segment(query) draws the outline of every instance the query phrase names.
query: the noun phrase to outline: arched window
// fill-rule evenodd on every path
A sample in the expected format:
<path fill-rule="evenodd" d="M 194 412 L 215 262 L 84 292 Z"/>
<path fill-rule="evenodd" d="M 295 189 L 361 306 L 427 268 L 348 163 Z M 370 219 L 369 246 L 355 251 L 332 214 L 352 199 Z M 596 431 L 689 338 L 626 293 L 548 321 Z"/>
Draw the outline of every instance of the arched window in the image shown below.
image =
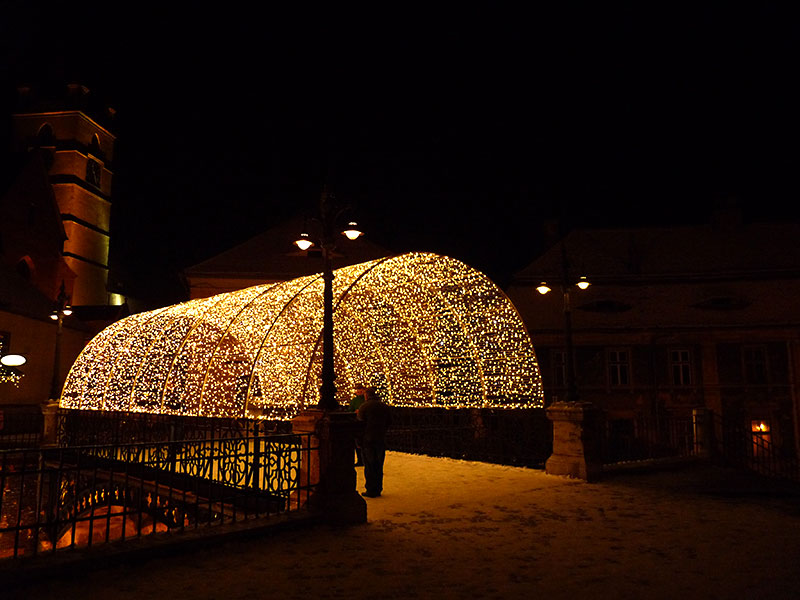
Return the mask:
<path fill-rule="evenodd" d="M 99 136 L 96 134 L 94 134 L 90 143 L 89 148 L 89 153 L 96 157 L 100 157 L 101 149 L 100 150 Z"/>
<path fill-rule="evenodd" d="M 49 123 L 44 123 L 39 129 L 36 136 L 35 149 L 41 152 L 43 158 L 47 169 L 49 170 L 53 163 L 53 152 L 55 145 L 55 136 L 52 128 Z"/>
<path fill-rule="evenodd" d="M 33 263 L 29 256 L 25 256 L 20 259 L 17 263 L 15 269 L 18 275 L 27 281 L 31 281 L 33 270 Z"/>
<path fill-rule="evenodd" d="M 87 163 L 86 174 L 85 178 L 87 182 L 94 186 L 99 188 L 101 185 L 101 168 L 100 164 L 95 160 L 91 158 L 87 158 Z"/>
<path fill-rule="evenodd" d="M 55 138 L 54 133 L 52 127 L 49 123 L 44 123 L 39 129 L 36 137 L 37 141 L 37 147 L 51 147 L 55 145 Z"/>

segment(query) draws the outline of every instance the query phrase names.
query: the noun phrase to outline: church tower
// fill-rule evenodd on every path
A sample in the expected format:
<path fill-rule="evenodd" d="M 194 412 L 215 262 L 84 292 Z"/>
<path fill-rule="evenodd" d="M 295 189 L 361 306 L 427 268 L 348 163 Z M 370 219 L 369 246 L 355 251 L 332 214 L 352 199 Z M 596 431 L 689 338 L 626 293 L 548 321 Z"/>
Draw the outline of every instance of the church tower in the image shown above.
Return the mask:
<path fill-rule="evenodd" d="M 108 289 L 112 168 L 115 138 L 104 123 L 113 116 L 113 109 L 92 110 L 89 89 L 77 84 L 69 84 L 63 93 L 38 98 L 31 88 L 20 88 L 20 109 L 13 117 L 14 136 L 19 153 L 30 152 L 37 149 L 44 156 L 49 180 L 60 214 L 66 238 L 63 243 L 63 259 L 75 276 L 69 292 L 71 305 L 105 305 L 118 303 Z"/>

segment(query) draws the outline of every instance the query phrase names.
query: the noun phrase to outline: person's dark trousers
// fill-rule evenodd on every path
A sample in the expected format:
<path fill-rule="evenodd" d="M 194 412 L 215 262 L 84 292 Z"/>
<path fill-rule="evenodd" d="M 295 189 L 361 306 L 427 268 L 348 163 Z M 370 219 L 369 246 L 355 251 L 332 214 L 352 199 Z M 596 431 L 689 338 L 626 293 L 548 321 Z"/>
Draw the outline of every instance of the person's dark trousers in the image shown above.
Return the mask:
<path fill-rule="evenodd" d="M 380 442 L 378 443 L 366 443 L 362 444 L 361 452 L 364 465 L 365 488 L 368 495 L 376 496 L 380 495 L 382 491 L 383 469 L 385 458 L 385 443 Z"/>
<path fill-rule="evenodd" d="M 361 466 L 363 465 L 362 452 L 360 444 L 356 441 L 355 448 L 355 465 L 357 466 Z"/>

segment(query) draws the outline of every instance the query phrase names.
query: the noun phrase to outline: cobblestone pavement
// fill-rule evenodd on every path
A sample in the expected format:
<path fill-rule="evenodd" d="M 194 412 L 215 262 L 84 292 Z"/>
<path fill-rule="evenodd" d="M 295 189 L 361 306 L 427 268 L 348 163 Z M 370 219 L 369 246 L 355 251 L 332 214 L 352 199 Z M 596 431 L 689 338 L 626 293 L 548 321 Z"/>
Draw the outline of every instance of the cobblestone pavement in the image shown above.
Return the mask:
<path fill-rule="evenodd" d="M 151 598 L 179 599 L 436 598 L 528 598 L 535 594 L 551 598 L 800 598 L 800 493 L 768 489 L 739 474 L 718 468 L 695 466 L 667 472 L 615 475 L 593 484 L 547 475 L 537 470 L 393 453 L 387 454 L 384 496 L 368 500 L 369 523 L 341 529 L 322 525 L 279 532 L 256 539 L 227 542 L 214 547 L 63 577 L 49 577 L 0 597 L 33 599 L 112 598 L 116 600 Z"/>

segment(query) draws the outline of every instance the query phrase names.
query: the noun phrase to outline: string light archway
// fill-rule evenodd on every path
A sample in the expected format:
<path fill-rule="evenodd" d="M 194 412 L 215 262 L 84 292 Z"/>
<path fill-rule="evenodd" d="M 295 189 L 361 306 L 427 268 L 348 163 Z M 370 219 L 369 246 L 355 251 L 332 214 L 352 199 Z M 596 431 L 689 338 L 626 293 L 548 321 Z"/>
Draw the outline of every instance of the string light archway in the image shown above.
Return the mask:
<path fill-rule="evenodd" d="M 287 419 L 318 402 L 322 354 L 323 281 L 319 274 L 284 282 L 262 285 L 133 315 L 109 326 L 92 339 L 69 371 L 60 401 L 61 407 L 190 415 Z M 430 253 L 408 253 L 335 270 L 334 291 L 335 356 L 337 400 L 346 405 L 356 383 L 375 386 L 383 399 L 395 406 L 462 408 L 527 408 L 544 406 L 541 380 L 533 345 L 522 321 L 512 303 L 488 277 L 455 259 Z"/>

